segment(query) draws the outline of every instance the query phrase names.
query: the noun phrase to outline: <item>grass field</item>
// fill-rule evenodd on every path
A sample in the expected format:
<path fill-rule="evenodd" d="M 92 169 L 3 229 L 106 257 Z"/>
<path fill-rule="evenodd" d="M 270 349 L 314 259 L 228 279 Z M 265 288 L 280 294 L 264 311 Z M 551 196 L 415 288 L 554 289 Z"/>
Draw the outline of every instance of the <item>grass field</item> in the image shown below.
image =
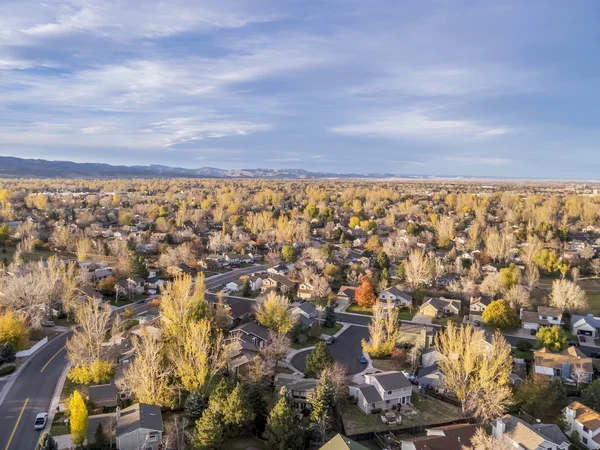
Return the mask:
<path fill-rule="evenodd" d="M 578 281 L 578 285 L 586 292 L 589 304 L 589 308 L 585 313 L 600 314 L 600 278 L 594 278 L 585 278 Z M 540 279 L 539 287 L 533 290 L 532 295 L 532 299 L 535 306 L 547 304 L 552 288 L 552 283 L 555 278 L 545 277 Z"/>
<path fill-rule="evenodd" d="M 351 303 L 353 304 L 349 305 L 345 312 L 352 313 L 363 314 L 368 315 L 372 315 L 372 308 L 363 307 L 359 305 L 356 303 Z"/>
<path fill-rule="evenodd" d="M 321 339 L 312 336 L 308 336 L 306 342 L 302 344 L 292 342 L 290 346 L 294 349 L 301 349 L 303 348 L 315 346 L 317 343 L 321 341 Z"/>
<path fill-rule="evenodd" d="M 62 259 L 70 259 L 74 260 L 73 255 L 56 253 L 50 251 L 44 250 L 35 250 L 32 252 L 28 252 L 24 253 L 24 258 L 28 261 L 32 261 L 47 260 L 50 256 L 55 255 Z M 9 263 L 11 262 L 15 251 L 15 247 L 0 247 L 0 261 L 2 261 L 5 257 Z"/>
<path fill-rule="evenodd" d="M 398 309 L 398 319 L 401 320 L 412 320 L 417 310 L 411 311 L 410 308 L 406 307 L 401 307 L 399 308 Z"/>

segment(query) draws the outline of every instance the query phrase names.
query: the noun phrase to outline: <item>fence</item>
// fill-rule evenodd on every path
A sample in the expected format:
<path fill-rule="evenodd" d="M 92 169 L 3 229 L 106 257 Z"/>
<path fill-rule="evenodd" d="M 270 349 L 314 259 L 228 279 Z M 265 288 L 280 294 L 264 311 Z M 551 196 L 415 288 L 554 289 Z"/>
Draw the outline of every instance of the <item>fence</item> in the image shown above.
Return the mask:
<path fill-rule="evenodd" d="M 31 355 L 32 354 L 48 342 L 48 338 L 46 336 L 45 338 L 39 341 L 29 349 L 21 351 L 16 353 L 16 357 L 26 357 Z"/>

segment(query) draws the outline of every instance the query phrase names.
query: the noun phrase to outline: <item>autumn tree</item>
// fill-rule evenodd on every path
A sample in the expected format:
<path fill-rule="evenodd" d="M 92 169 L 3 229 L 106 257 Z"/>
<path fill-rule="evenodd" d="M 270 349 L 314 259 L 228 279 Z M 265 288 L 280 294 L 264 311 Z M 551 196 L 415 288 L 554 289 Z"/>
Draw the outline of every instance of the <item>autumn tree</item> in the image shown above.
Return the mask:
<path fill-rule="evenodd" d="M 437 242 L 439 248 L 445 248 L 449 246 L 455 235 L 455 220 L 451 217 L 445 216 L 438 221 L 435 226 L 438 235 Z"/>
<path fill-rule="evenodd" d="M 552 326 L 550 327 L 542 327 L 537 330 L 536 337 L 539 348 L 545 348 L 552 352 L 557 352 L 565 349 L 568 344 L 568 339 L 563 329 L 559 326 Z"/>
<path fill-rule="evenodd" d="M 70 433 L 74 444 L 80 446 L 83 444 L 87 436 L 87 427 L 88 411 L 84 401 L 79 391 L 75 390 L 70 398 L 68 406 L 69 410 L 69 417 Z"/>
<path fill-rule="evenodd" d="M 12 311 L 6 310 L 0 317 L 0 344 L 9 344 L 15 351 L 23 350 L 27 348 L 29 333 L 29 329 L 26 324 L 24 317 L 18 315 Z"/>
<path fill-rule="evenodd" d="M 527 378 L 515 396 L 516 401 L 524 412 L 542 420 L 546 419 L 551 420 L 557 416 L 565 405 L 567 400 L 565 390 L 561 380 L 549 380 L 547 376 L 531 373 Z"/>
<path fill-rule="evenodd" d="M 516 310 L 522 307 L 530 306 L 531 302 L 530 293 L 524 286 L 520 285 L 515 285 L 506 291 L 504 295 L 504 299 L 508 302 L 510 306 Z"/>
<path fill-rule="evenodd" d="M 438 363 L 441 372 L 445 389 L 455 393 L 462 406 L 463 413 L 469 412 L 483 419 L 488 419 L 503 414 L 511 400 L 511 390 L 508 384 L 508 378 L 512 369 L 511 348 L 499 332 L 495 332 L 490 347 L 478 345 L 484 340 L 483 331 L 478 330 L 474 331 L 471 326 L 458 327 L 450 323 L 446 329 L 437 334 L 436 348 L 442 356 Z"/>
<path fill-rule="evenodd" d="M 470 440 L 471 446 L 462 445 L 462 450 L 512 450 L 515 448 L 505 435 L 502 435 L 500 439 L 497 439 L 491 435 L 486 434 L 484 428 L 479 427 Z"/>
<path fill-rule="evenodd" d="M 369 341 L 362 340 L 363 350 L 373 357 L 378 358 L 391 355 L 393 349 L 395 345 L 399 331 L 398 316 L 398 311 L 390 299 L 385 305 L 378 299 L 373 308 L 373 317 L 369 326 Z"/>
<path fill-rule="evenodd" d="M 362 307 L 367 308 L 371 308 L 375 302 L 376 298 L 372 284 L 370 278 L 364 275 L 361 279 L 361 284 L 356 290 L 355 295 L 355 299 L 358 304 Z"/>
<path fill-rule="evenodd" d="M 172 282 L 168 282 L 160 298 L 161 314 L 164 322 L 165 338 L 174 342 L 182 341 L 189 324 L 207 316 L 208 314 L 208 307 L 205 301 L 205 288 L 203 275 L 199 274 L 195 282 L 190 274 L 184 274 L 176 277 Z"/>
<path fill-rule="evenodd" d="M 501 299 L 493 301 L 487 306 L 483 312 L 482 317 L 485 323 L 492 326 L 500 329 L 513 328 L 518 327 L 520 322 L 519 317 L 515 311 L 506 300 Z"/>
<path fill-rule="evenodd" d="M 288 300 L 284 297 L 279 295 L 276 292 L 272 291 L 267 294 L 265 299 L 256 301 L 255 310 L 256 317 L 260 324 L 280 334 L 285 334 L 293 328 L 296 319 L 291 314 L 288 308 L 289 304 Z"/>
<path fill-rule="evenodd" d="M 586 309 L 588 305 L 586 294 L 576 283 L 565 279 L 558 279 L 553 281 L 552 290 L 550 297 L 550 305 L 562 310 L 570 313 Z"/>
<path fill-rule="evenodd" d="M 406 282 L 413 288 L 424 286 L 428 284 L 432 281 L 434 272 L 434 264 L 430 256 L 425 253 L 422 249 L 415 249 L 410 252 L 408 258 L 404 263 L 404 267 Z"/>

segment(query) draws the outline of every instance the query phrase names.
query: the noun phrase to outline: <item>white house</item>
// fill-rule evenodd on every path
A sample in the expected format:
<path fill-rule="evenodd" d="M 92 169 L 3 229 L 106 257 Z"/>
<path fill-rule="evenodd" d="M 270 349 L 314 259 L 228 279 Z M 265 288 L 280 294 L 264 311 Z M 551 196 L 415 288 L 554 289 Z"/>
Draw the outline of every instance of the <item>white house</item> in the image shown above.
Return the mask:
<path fill-rule="evenodd" d="M 311 327 L 316 320 L 317 316 L 317 310 L 313 304 L 305 302 L 303 303 L 293 303 L 290 307 L 290 311 L 293 317 L 300 321 L 304 326 Z"/>
<path fill-rule="evenodd" d="M 455 424 L 451 425 L 427 429 L 427 435 L 401 441 L 401 450 L 458 450 L 466 447 L 477 430 L 478 426 L 471 424 Z"/>
<path fill-rule="evenodd" d="M 369 374 L 365 375 L 365 383 L 358 385 L 349 387 L 350 394 L 358 399 L 358 405 L 360 409 L 366 413 L 370 413 L 380 410 L 388 410 L 403 405 L 409 404 L 411 400 L 412 385 L 403 373 L 398 371 L 390 371 L 374 374 Z"/>
<path fill-rule="evenodd" d="M 576 431 L 579 436 L 579 442 L 589 449 L 595 450 L 600 448 L 600 414 L 594 410 L 578 402 L 573 402 L 563 409 L 564 416 L 569 426 L 569 435 Z"/>
<path fill-rule="evenodd" d="M 315 292 L 314 294 L 315 289 L 313 285 L 306 281 L 301 283 L 300 283 L 298 287 L 297 296 L 300 298 L 309 300 L 313 298 L 314 298 Z"/>
<path fill-rule="evenodd" d="M 509 415 L 505 415 L 492 422 L 492 434 L 495 439 L 500 440 L 505 440 L 516 449 L 539 450 L 569 450 L 569 440 L 556 424 L 546 424 L 538 423 L 531 425 L 516 417 Z"/>
<path fill-rule="evenodd" d="M 523 329 L 530 329 L 538 330 L 540 327 L 545 326 L 562 325 L 562 312 L 560 309 L 551 307 L 545 307 L 539 306 L 537 312 L 531 311 L 525 311 L 521 308 L 520 315 Z"/>
<path fill-rule="evenodd" d="M 120 450 L 135 450 L 139 449 L 150 450 L 158 450 L 162 443 L 163 424 L 160 407 L 153 405 L 138 403 L 117 413 L 116 430 L 117 448 Z"/>
<path fill-rule="evenodd" d="M 484 311 L 487 306 L 491 303 L 491 301 L 490 297 L 486 296 L 482 296 L 478 297 L 471 297 L 469 308 L 471 312 L 478 312 L 480 313 Z"/>
<path fill-rule="evenodd" d="M 591 336 L 589 337 L 596 338 L 600 336 L 600 318 L 595 317 L 591 314 L 584 315 L 573 315 L 571 318 L 571 327 L 573 334 L 578 335 Z"/>
<path fill-rule="evenodd" d="M 379 294 L 379 299 L 385 304 L 389 299 L 393 302 L 395 306 L 412 306 L 413 300 L 412 296 L 406 292 L 402 291 L 395 286 L 386 289 Z"/>

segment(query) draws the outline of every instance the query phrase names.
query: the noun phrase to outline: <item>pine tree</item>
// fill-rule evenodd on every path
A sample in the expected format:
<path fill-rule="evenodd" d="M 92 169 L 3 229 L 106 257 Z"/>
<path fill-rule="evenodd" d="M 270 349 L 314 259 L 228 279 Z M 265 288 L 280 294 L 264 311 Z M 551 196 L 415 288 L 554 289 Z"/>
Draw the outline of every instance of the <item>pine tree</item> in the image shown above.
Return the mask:
<path fill-rule="evenodd" d="M 388 255 L 383 251 L 382 251 L 378 254 L 377 259 L 377 263 L 380 269 L 388 269 L 390 265 L 390 263 Z"/>
<path fill-rule="evenodd" d="M 269 415 L 264 436 L 268 450 L 300 450 L 304 448 L 304 438 L 302 430 L 300 429 L 294 412 L 289 404 L 287 396 L 282 396 L 274 407 Z"/>
<path fill-rule="evenodd" d="M 391 282 L 391 277 L 387 268 L 385 268 L 381 271 L 380 278 L 380 282 L 384 284 L 386 288 L 390 286 Z"/>
<path fill-rule="evenodd" d="M 330 379 L 323 373 L 319 380 L 312 403 L 312 410 L 310 416 L 311 421 L 317 423 L 321 422 L 324 417 L 332 418 L 332 412 L 334 405 L 334 396 L 333 387 Z"/>
<path fill-rule="evenodd" d="M 306 361 L 305 374 L 308 376 L 319 377 L 322 371 L 325 367 L 333 362 L 333 359 L 331 355 L 324 342 L 320 340 L 315 346 L 311 353 L 307 356 Z"/>
<path fill-rule="evenodd" d="M 73 393 L 69 402 L 69 410 L 70 414 L 69 419 L 71 436 L 74 444 L 79 446 L 82 445 L 86 438 L 87 430 L 87 425 L 88 411 L 84 401 L 79 391 L 75 390 Z"/>
<path fill-rule="evenodd" d="M 103 426 L 102 423 L 99 423 L 95 432 L 95 446 L 99 448 L 103 448 L 109 443 Z"/>
<path fill-rule="evenodd" d="M 45 433 L 42 437 L 38 442 L 36 446 L 35 450 L 58 450 L 58 445 L 51 435 L 49 433 Z"/>
<path fill-rule="evenodd" d="M 210 407 L 204 411 L 200 419 L 196 423 L 196 430 L 193 439 L 193 447 L 200 450 L 216 450 L 220 449 L 223 438 L 223 424 L 220 415 L 213 407 Z"/>
<path fill-rule="evenodd" d="M 331 302 L 328 302 L 328 303 L 325 309 L 325 314 L 324 327 L 329 328 L 334 328 L 336 324 L 337 319 L 334 310 L 334 308 Z"/>
<path fill-rule="evenodd" d="M 199 419 L 204 411 L 208 406 L 208 401 L 200 391 L 195 391 L 190 394 L 187 398 L 184 405 L 184 410 L 185 414 L 190 420 L 195 421 Z"/>
<path fill-rule="evenodd" d="M 223 422 L 228 428 L 227 436 L 238 436 L 242 434 L 254 418 L 253 412 L 250 408 L 243 390 L 241 384 L 238 384 L 229 395 L 223 409 L 220 411 L 223 415 Z"/>
<path fill-rule="evenodd" d="M 251 293 L 251 287 L 249 279 L 246 278 L 243 283 L 242 290 L 242 296 L 247 297 L 249 297 Z"/>
<path fill-rule="evenodd" d="M 133 275 L 139 276 L 143 278 L 148 278 L 149 272 L 146 263 L 143 257 L 139 256 L 132 258 L 131 265 L 131 271 Z"/>
<path fill-rule="evenodd" d="M 253 427 L 255 434 L 259 437 L 261 437 L 265 429 L 268 415 L 267 412 L 267 402 L 265 401 L 263 393 L 259 386 L 255 384 L 247 386 L 248 393 L 247 394 L 248 407 L 254 412 Z"/>

